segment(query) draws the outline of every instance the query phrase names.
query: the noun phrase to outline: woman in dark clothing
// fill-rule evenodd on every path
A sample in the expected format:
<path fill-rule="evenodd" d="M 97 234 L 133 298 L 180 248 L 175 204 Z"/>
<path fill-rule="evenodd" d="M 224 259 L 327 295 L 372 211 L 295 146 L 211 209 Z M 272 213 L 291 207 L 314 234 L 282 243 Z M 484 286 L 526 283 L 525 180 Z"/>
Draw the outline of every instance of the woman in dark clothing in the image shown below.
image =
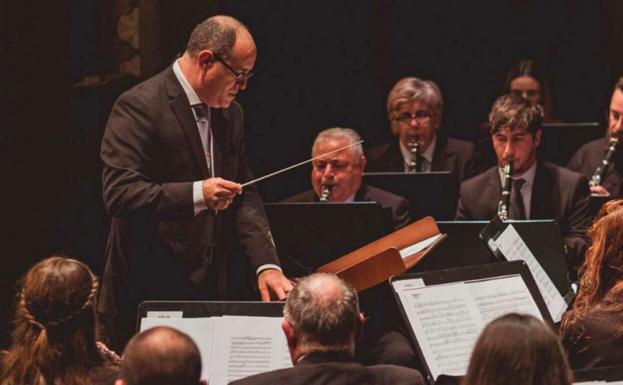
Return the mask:
<path fill-rule="evenodd" d="M 72 385 L 113 384 L 117 376 L 118 369 L 113 361 L 114 354 L 105 352 L 105 346 L 96 344 L 96 328 L 94 308 L 98 285 L 97 279 L 86 265 L 78 261 L 62 257 L 50 257 L 34 265 L 25 275 L 18 295 L 15 320 L 15 328 L 12 334 L 12 346 L 1 356 L 0 369 L 0 385 Z"/>
<path fill-rule="evenodd" d="M 588 232 L 593 243 L 586 253 L 585 261 L 580 270 L 579 291 L 572 309 L 563 316 L 561 331 L 564 345 L 568 352 L 571 365 L 575 369 L 582 369 L 600 366 L 623 365 L 623 200 L 619 199 L 610 201 L 604 204 Z"/>

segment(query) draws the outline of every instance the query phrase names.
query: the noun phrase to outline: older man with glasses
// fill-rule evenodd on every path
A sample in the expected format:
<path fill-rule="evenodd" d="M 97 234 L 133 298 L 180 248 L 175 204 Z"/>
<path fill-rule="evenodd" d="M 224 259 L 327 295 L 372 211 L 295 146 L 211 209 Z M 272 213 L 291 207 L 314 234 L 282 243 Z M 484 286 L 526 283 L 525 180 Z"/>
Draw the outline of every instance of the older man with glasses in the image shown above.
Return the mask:
<path fill-rule="evenodd" d="M 397 82 L 388 94 L 387 109 L 391 132 L 398 138 L 391 142 L 371 149 L 367 152 L 368 166 L 368 172 L 413 172 L 450 171 L 453 175 L 457 186 L 465 177 L 467 168 L 474 151 L 474 143 L 449 138 L 438 133 L 442 121 L 443 109 L 443 101 L 440 89 L 434 82 L 413 77 L 406 77 Z"/>

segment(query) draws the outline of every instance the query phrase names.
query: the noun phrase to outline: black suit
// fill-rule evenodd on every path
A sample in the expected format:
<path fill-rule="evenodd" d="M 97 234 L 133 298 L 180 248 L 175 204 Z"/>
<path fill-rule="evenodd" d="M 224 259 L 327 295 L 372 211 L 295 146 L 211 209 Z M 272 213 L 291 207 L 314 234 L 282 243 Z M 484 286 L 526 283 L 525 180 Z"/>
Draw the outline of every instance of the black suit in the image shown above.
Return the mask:
<path fill-rule="evenodd" d="M 609 145 L 607 138 L 602 138 L 590 142 L 582 146 L 573 156 L 569 162 L 567 167 L 572 170 L 581 173 L 588 179 L 590 179 L 603 160 L 608 149 Z M 612 158 L 611 163 L 602 179 L 601 185 L 608 190 L 613 198 L 623 197 L 623 154 L 619 148 Z"/>
<path fill-rule="evenodd" d="M 233 385 L 274 385 L 278 384 L 299 385 L 322 385 L 326 384 L 337 385 L 423 385 L 424 381 L 420 373 L 414 369 L 391 365 L 379 365 L 366 367 L 352 361 L 346 354 L 334 352 L 318 352 L 309 354 L 300 359 L 294 367 L 277 370 L 248 377 L 231 383 Z"/>
<path fill-rule="evenodd" d="M 449 138 L 438 134 L 431 164 L 431 171 L 450 171 L 458 185 L 468 176 L 468 168 L 474 152 L 475 145 L 470 142 Z M 405 172 L 404 159 L 401 152 L 398 137 L 394 141 L 369 149 L 366 154 L 367 163 L 366 172 Z"/>
<path fill-rule="evenodd" d="M 379 203 L 384 208 L 391 209 L 392 215 L 393 228 L 398 229 L 409 223 L 409 202 L 405 199 L 399 196 L 378 188 L 362 184 L 356 193 L 354 201 L 359 202 L 373 201 Z M 285 199 L 284 202 L 319 202 L 318 197 L 312 189 Z"/>
<path fill-rule="evenodd" d="M 125 318 L 128 325 L 133 325 L 137 304 L 144 300 L 217 299 L 226 296 L 226 264 L 231 251 L 241 239 L 245 250 L 250 250 L 249 263 L 253 269 L 266 263 L 278 264 L 262 203 L 254 187 L 246 187 L 230 207 L 217 213 L 208 209 L 194 215 L 192 183 L 210 177 L 195 119 L 187 97 L 171 67 L 121 95 L 111 112 L 102 141 L 101 156 L 103 163 L 103 196 L 106 207 L 112 218 L 106 253 L 107 257 L 97 309 L 110 322 Z M 242 183 L 252 178 L 247 162 L 242 126 L 243 112 L 235 101 L 228 109 L 212 109 L 212 129 L 214 140 L 214 167 L 216 176 Z M 127 335 L 122 335 L 114 342 L 123 343 Z"/>
<path fill-rule="evenodd" d="M 590 221 L 589 203 L 590 197 L 587 180 L 581 175 L 550 163 L 538 161 L 533 185 L 530 212 L 530 219 L 555 219 L 559 224 L 565 243 L 571 251 L 569 258 L 570 268 L 576 269 L 581 263 L 587 243 L 586 231 Z M 481 174 L 464 182 L 461 186 L 456 220 L 488 220 L 496 216 L 502 188 L 498 168 L 495 166 Z"/>

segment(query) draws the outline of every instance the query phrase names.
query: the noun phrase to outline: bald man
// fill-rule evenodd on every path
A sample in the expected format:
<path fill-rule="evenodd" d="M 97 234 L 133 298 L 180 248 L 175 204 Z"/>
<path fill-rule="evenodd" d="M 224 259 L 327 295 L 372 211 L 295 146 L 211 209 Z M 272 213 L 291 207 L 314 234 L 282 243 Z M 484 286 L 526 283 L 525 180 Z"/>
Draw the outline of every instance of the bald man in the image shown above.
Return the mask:
<path fill-rule="evenodd" d="M 334 383 L 343 385 L 424 384 L 421 374 L 415 369 L 391 365 L 376 365 L 366 367 L 354 361 L 355 343 L 362 330 L 364 319 L 359 310 L 357 293 L 351 286 L 334 275 L 322 273 L 316 273 L 300 280 L 290 293 L 285 305 L 282 326 L 288 345 L 293 367 L 255 375 L 230 383 L 234 385 L 271 385 L 276 384 L 305 385 Z"/>
<path fill-rule="evenodd" d="M 199 351 L 195 343 L 188 335 L 169 327 L 155 327 L 135 335 L 129 342 L 125 349 L 121 363 L 121 378 L 116 381 L 115 385 L 168 385 L 172 384 L 181 385 L 207 385 L 207 381 L 201 381 L 201 359 Z"/>

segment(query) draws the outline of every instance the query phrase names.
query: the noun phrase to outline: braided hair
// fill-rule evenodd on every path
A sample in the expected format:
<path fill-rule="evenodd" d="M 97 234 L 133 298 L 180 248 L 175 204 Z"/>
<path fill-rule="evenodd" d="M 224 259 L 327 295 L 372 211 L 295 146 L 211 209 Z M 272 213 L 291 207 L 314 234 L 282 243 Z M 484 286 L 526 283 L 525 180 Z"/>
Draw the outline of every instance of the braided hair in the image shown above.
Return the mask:
<path fill-rule="evenodd" d="M 0 373 L 0 385 L 19 385 L 23 384 L 48 385 L 59 383 L 66 385 L 76 385 L 89 384 L 88 374 L 89 370 L 103 363 L 96 346 L 96 329 L 94 308 L 99 281 L 86 265 L 76 260 L 57 256 L 52 256 L 31 267 L 24 277 L 17 298 L 12 345 L 3 358 Z"/>

